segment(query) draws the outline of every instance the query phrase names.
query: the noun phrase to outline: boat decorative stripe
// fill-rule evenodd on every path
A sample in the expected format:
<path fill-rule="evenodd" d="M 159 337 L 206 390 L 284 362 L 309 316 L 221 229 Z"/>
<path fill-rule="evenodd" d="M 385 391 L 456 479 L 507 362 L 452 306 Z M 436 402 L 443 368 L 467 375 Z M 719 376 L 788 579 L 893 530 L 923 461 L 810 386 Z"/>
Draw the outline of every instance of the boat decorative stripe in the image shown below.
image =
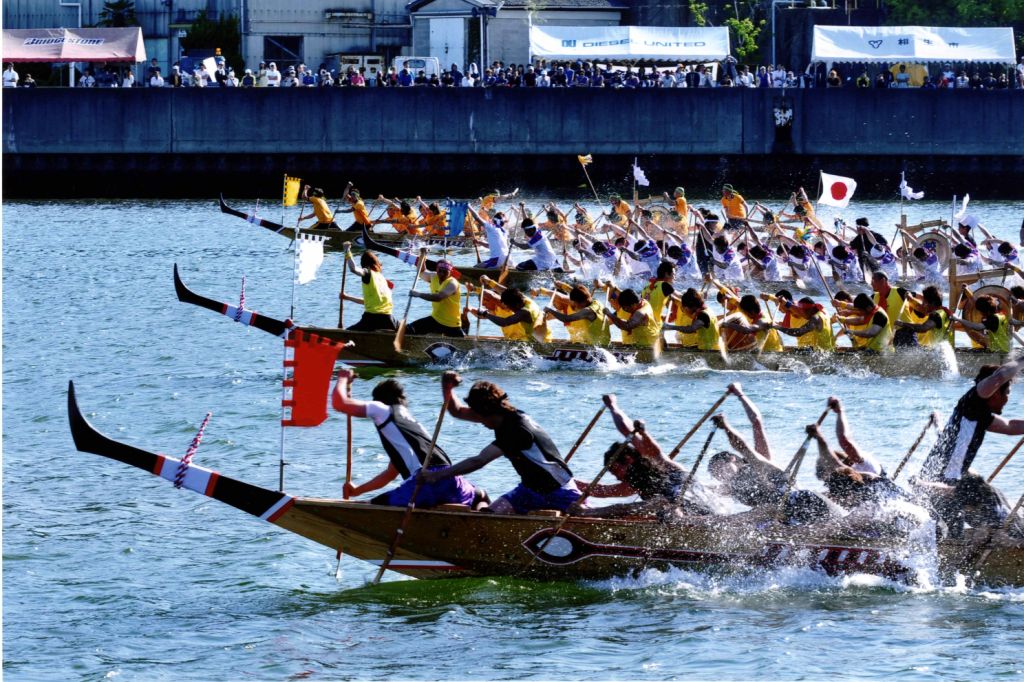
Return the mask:
<path fill-rule="evenodd" d="M 394 560 L 388 563 L 389 569 L 420 570 L 439 570 L 460 571 L 467 570 L 462 567 L 447 562 L 435 560 Z M 379 566 L 385 561 L 383 560 L 369 560 L 368 563 Z"/>
<path fill-rule="evenodd" d="M 265 512 L 259 518 L 266 520 L 272 523 L 276 522 L 281 516 L 289 510 L 294 503 L 294 498 L 290 496 L 285 495 Z"/>

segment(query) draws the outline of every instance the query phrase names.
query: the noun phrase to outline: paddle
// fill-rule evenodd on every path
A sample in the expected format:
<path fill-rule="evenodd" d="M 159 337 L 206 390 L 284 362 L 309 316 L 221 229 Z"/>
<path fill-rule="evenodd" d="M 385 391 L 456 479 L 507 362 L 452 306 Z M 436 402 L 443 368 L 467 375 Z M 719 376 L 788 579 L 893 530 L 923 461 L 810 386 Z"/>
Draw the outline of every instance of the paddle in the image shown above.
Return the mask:
<path fill-rule="evenodd" d="M 799 469 L 799 467 L 805 454 L 810 441 L 814 437 L 809 434 L 803 443 L 783 472 L 790 475 L 790 482 L 790 487 L 795 479 L 795 469 Z M 827 407 L 819 417 L 816 423 L 817 427 L 821 425 L 831 410 L 831 407 Z"/>
<path fill-rule="evenodd" d="M 774 325 L 774 320 L 776 311 L 770 308 L 767 300 L 765 303 L 765 307 L 770 309 L 769 322 L 769 326 L 766 331 L 765 336 L 760 342 L 755 357 L 756 359 L 760 359 L 772 329 L 772 325 Z"/>
<path fill-rule="evenodd" d="M 634 421 L 634 428 L 630 435 L 615 451 L 592 481 L 588 484 L 579 498 L 572 504 L 580 509 L 598 483 L 631 443 L 632 436 L 643 431 L 645 427 L 644 421 L 638 419 Z M 571 515 L 566 513 L 559 521 L 549 535 L 531 556 L 530 560 L 523 568 L 521 572 L 524 572 L 530 568 L 536 559 L 544 550 L 551 540 L 557 536 Z"/>
<path fill-rule="evenodd" d="M 351 258 L 351 251 L 346 249 L 345 257 L 343 264 L 343 270 L 340 293 L 339 315 L 338 328 L 343 330 L 344 326 L 344 308 L 346 289 L 346 280 Z"/>
<path fill-rule="evenodd" d="M 918 437 L 901 460 L 891 478 L 892 481 L 895 481 L 925 436 L 929 428 L 938 423 L 938 414 L 934 412 L 930 415 L 926 424 Z M 1024 439 L 1022 439 L 1021 443 L 1024 443 Z M 1020 443 L 1017 444 L 1019 448 Z"/>
<path fill-rule="evenodd" d="M 588 424 L 566 456 L 564 460 L 567 464 L 571 460 L 574 455 L 592 429 L 596 424 L 606 409 L 606 405 L 602 405 L 590 422 Z"/>
<path fill-rule="evenodd" d="M 977 572 L 987 561 L 992 551 L 988 546 L 992 543 L 995 533 L 991 531 L 984 545 L 986 547 L 977 561 L 972 567 L 977 577 Z M 1023 493 L 1008 515 L 1003 523 L 999 528 L 999 531 L 1005 533 L 1018 513 L 1022 506 L 1024 506 L 1024 495 Z"/>
<path fill-rule="evenodd" d="M 407 319 L 409 314 L 413 297 L 411 295 L 414 292 L 419 281 L 426 261 L 426 254 L 427 250 L 425 247 L 421 247 L 418 261 L 416 274 L 410 290 L 410 296 L 408 297 L 407 304 L 402 321 L 400 324 L 395 336 L 394 345 L 395 352 L 401 352 L 407 324 Z"/>
<path fill-rule="evenodd" d="M 1024 443 L 1024 438 L 1021 438 L 1012 449 L 993 471 L 987 479 L 987 483 L 991 483 L 996 476 L 1012 458 Z"/>
<path fill-rule="evenodd" d="M 422 480 L 417 474 L 417 480 L 400 524 L 388 548 L 385 558 L 371 584 L 377 585 L 394 557 L 395 553 L 415 508 L 415 502 L 422 485 Z M 422 464 L 422 470 L 428 471 L 444 417 L 448 409 L 451 394 L 447 393 L 435 426 L 429 448 Z M 450 378 L 456 387 L 461 384 L 461 377 L 455 372 L 447 371 L 441 376 Z"/>
<path fill-rule="evenodd" d="M 702 461 L 710 447 L 712 441 L 719 427 L 715 424 L 708 436 L 686 479 L 680 489 L 677 500 L 682 501 L 687 490 L 696 475 Z"/>
<path fill-rule="evenodd" d="M 721 405 L 729 397 L 730 393 L 727 389 L 723 394 L 707 411 L 681 440 L 668 455 L 668 459 L 674 459 L 685 444 L 700 427 Z"/>

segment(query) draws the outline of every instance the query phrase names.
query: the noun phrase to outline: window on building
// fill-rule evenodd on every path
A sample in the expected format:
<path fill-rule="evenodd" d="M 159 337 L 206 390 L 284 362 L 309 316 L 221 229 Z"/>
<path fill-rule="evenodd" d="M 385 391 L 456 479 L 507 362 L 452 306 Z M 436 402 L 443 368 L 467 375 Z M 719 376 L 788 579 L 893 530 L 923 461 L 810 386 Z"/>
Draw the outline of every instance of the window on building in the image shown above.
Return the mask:
<path fill-rule="evenodd" d="M 268 63 L 275 62 L 279 70 L 283 71 L 289 66 L 297 66 L 303 62 L 303 36 L 264 36 L 264 46 L 261 60 Z"/>

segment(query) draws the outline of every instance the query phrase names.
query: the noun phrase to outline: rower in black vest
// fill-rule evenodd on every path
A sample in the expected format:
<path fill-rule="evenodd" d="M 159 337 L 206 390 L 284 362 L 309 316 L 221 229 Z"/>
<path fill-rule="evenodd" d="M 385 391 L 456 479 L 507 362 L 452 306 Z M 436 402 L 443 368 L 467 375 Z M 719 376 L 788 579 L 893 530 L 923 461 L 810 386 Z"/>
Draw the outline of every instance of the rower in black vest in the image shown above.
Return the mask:
<path fill-rule="evenodd" d="M 973 387 L 961 397 L 936 443 L 926 458 L 916 480 L 919 491 L 927 497 L 954 534 L 959 535 L 965 521 L 972 526 L 997 526 L 1004 522 L 1010 510 L 1009 505 L 1001 492 L 970 469 L 987 432 L 1009 435 L 1024 435 L 1024 419 L 1006 419 L 1001 416 L 1010 394 L 1012 380 L 1024 367 L 1022 360 L 1012 360 L 1000 366 L 986 365 L 979 370 Z M 1019 519 L 1010 526 L 1012 533 L 1020 533 L 1023 525 Z"/>
<path fill-rule="evenodd" d="M 482 381 L 474 383 L 464 405 L 454 393 L 454 388 L 461 380 L 455 372 L 447 371 L 442 376 L 442 389 L 451 414 L 456 418 L 479 423 L 494 431 L 495 439 L 478 454 L 443 470 L 421 472 L 420 477 L 427 482 L 441 481 L 451 476 L 473 472 L 501 456 L 506 457 L 520 476 L 521 484 L 502 496 L 491 505 L 491 512 L 505 514 L 524 514 L 535 509 L 553 509 L 565 511 L 581 494 L 575 483 L 571 472 L 548 434 L 527 415 L 513 406 L 502 389 L 493 383 Z"/>
<path fill-rule="evenodd" d="M 421 469 L 430 449 L 431 437 L 409 412 L 403 388 L 398 381 L 391 379 L 380 382 L 372 391 L 373 401 L 354 400 L 348 393 L 348 386 L 354 377 L 352 370 L 344 369 L 339 372 L 331 402 L 335 409 L 351 416 L 369 418 L 374 422 L 382 445 L 389 458 L 388 468 L 358 487 L 346 482 L 344 491 L 347 498 L 380 489 L 400 475 L 404 482 L 397 488 L 374 497 L 372 503 L 403 507 L 408 503 L 416 482 L 416 475 Z M 475 487 L 459 475 L 431 484 L 423 484 L 415 500 L 418 507 L 427 508 L 447 503 L 477 505 L 487 502 L 486 492 Z M 432 472 L 450 468 L 451 461 L 443 449 L 436 444 L 428 467 Z"/>

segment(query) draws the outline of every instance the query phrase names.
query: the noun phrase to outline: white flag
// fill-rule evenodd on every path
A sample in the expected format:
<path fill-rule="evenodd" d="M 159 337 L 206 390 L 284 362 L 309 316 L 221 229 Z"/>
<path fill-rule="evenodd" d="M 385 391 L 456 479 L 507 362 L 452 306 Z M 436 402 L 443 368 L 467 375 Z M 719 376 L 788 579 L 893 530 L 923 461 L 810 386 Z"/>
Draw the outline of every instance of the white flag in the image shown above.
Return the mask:
<path fill-rule="evenodd" d="M 328 237 L 321 235 L 300 234 L 297 243 L 297 255 L 296 276 L 298 284 L 307 284 L 315 279 L 318 269 L 324 260 L 324 243 Z"/>
<path fill-rule="evenodd" d="M 638 185 L 643 186 L 649 186 L 649 182 L 644 172 L 638 165 L 634 164 L 633 167 L 633 172 L 634 178 Z"/>
<path fill-rule="evenodd" d="M 906 183 L 905 174 L 901 171 L 901 182 L 899 187 L 901 196 L 906 199 L 911 200 L 921 200 L 924 196 L 924 191 L 916 192 Z"/>
<path fill-rule="evenodd" d="M 818 200 L 819 204 L 843 208 L 847 207 L 857 185 L 856 181 L 851 178 L 829 174 L 824 172 L 820 172 L 822 187 L 822 193 Z"/>
<path fill-rule="evenodd" d="M 969 202 L 970 196 L 968 193 L 963 198 L 961 207 L 959 212 L 957 212 L 954 216 L 955 221 L 959 224 L 966 224 L 973 228 L 976 224 L 977 221 L 975 217 L 967 215 L 967 207 Z"/>

